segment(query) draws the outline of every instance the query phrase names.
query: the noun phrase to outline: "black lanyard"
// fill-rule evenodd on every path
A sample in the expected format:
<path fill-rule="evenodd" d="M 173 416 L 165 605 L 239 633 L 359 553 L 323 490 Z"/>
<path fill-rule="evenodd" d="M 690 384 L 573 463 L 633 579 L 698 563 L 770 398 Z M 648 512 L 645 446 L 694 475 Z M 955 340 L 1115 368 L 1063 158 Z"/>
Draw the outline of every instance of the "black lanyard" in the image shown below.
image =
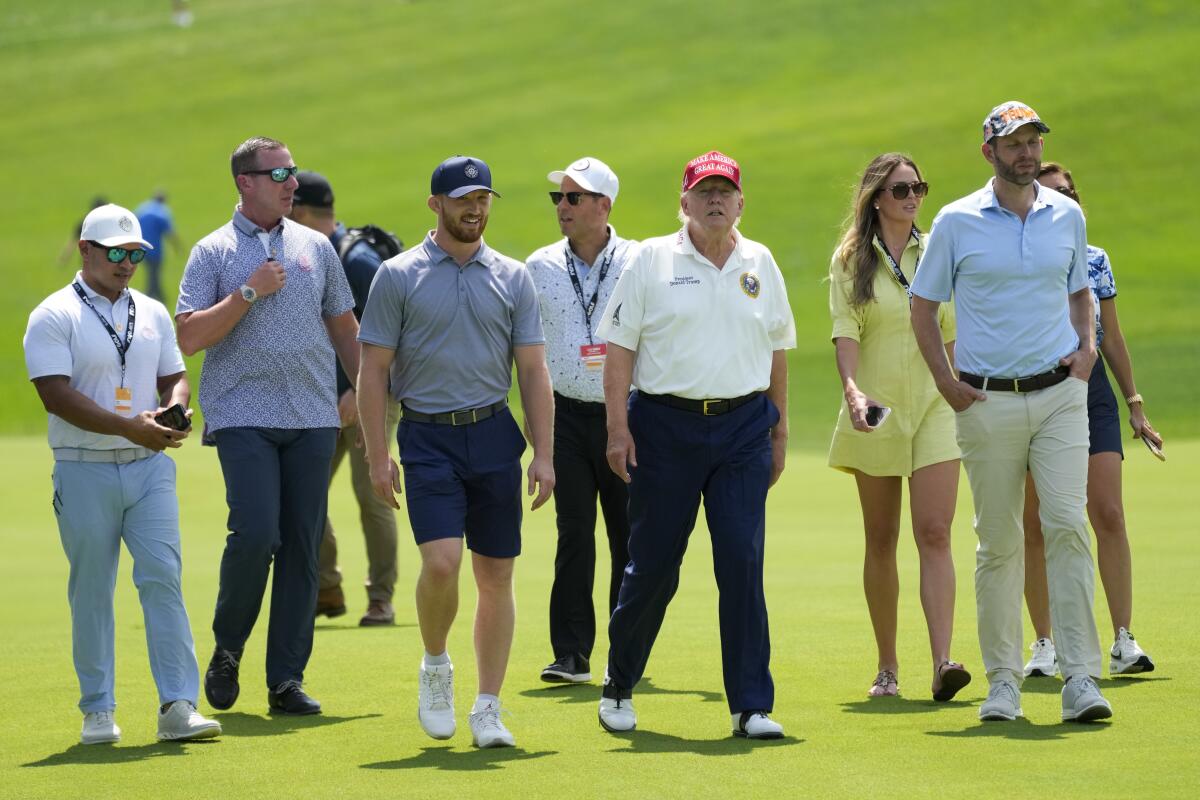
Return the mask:
<path fill-rule="evenodd" d="M 592 316 L 596 307 L 601 286 L 606 276 L 614 255 L 616 247 L 615 243 L 610 249 L 601 264 L 596 288 L 589 302 L 585 300 L 584 294 L 574 261 L 574 257 L 568 244 L 564 248 L 567 270 L 573 285 L 574 290 L 582 308 L 589 344 L 593 343 L 591 324 Z"/>
<path fill-rule="evenodd" d="M 881 236 L 877 235 L 877 240 L 894 275 L 899 282 L 905 289 L 908 299 L 911 305 L 913 295 L 909 282 L 901 270 L 899 265 L 893 257 Z M 911 238 L 916 240 L 918 249 L 917 256 L 917 264 L 919 267 L 921 242 L 919 232 L 914 225 L 911 232 Z"/>
<path fill-rule="evenodd" d="M 109 335 L 119 355 L 121 367 L 121 381 L 120 385 L 123 389 L 126 370 L 126 355 L 131 345 L 134 331 L 136 311 L 133 299 L 131 294 L 128 301 L 128 316 L 124 342 L 120 338 L 110 323 L 94 305 L 78 282 L 73 282 L 72 286 L 84 304 L 93 311 Z"/>

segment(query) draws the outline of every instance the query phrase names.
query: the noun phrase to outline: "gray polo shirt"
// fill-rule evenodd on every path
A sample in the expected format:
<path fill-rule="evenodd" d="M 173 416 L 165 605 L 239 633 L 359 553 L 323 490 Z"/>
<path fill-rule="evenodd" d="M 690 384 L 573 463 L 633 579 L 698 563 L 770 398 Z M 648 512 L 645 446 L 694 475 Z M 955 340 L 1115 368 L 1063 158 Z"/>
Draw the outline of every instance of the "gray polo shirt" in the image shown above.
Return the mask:
<path fill-rule="evenodd" d="M 391 372 L 393 398 L 419 413 L 440 413 L 492 404 L 506 397 L 512 382 L 513 347 L 544 344 L 536 290 L 532 279 L 522 263 L 495 252 L 481 241 L 479 249 L 462 268 L 427 235 L 422 243 L 383 263 L 373 282 L 360 327 L 359 341 L 396 350 Z"/>
<path fill-rule="evenodd" d="M 181 282 L 175 315 L 208 309 L 238 289 L 266 259 L 270 248 L 284 267 L 288 281 L 280 291 L 257 300 L 226 337 L 206 350 L 198 398 L 210 432 L 228 427 L 260 427 L 292 429 L 340 426 L 337 410 L 336 355 L 323 320 L 351 311 L 355 302 L 340 261 L 327 236 L 285 218 L 268 233 L 235 210 L 233 220 L 199 241 L 193 248 Z"/>

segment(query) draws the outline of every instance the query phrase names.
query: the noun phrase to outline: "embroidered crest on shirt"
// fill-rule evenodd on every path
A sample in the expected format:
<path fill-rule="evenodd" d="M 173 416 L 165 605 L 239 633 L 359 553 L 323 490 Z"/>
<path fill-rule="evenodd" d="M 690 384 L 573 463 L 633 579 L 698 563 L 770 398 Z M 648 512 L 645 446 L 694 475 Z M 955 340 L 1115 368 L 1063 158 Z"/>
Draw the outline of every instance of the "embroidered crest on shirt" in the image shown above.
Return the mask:
<path fill-rule="evenodd" d="M 747 272 L 742 274 L 740 278 L 740 285 L 745 294 L 753 299 L 757 299 L 761 289 L 761 283 L 755 274 Z"/>
<path fill-rule="evenodd" d="M 614 310 L 612 315 L 611 322 L 614 327 L 620 327 L 620 313 L 622 305 L 621 303 L 618 303 Z"/>
<path fill-rule="evenodd" d="M 676 276 L 669 282 L 669 286 L 673 287 L 683 285 L 697 285 L 701 284 L 701 280 L 693 276 L 683 275 L 685 276 Z"/>

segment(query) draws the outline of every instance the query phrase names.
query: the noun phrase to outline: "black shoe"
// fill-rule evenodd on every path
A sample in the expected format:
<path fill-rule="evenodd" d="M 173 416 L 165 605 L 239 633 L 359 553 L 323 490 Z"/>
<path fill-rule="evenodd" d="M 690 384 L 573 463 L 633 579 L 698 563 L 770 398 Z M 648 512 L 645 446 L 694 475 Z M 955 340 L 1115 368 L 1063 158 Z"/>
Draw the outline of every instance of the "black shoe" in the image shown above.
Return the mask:
<path fill-rule="evenodd" d="M 294 680 L 287 680 L 270 689 L 268 695 L 268 701 L 271 713 L 279 713 L 291 715 L 308 715 L 321 713 L 321 707 L 320 703 L 306 694 L 302 689 L 300 681 Z"/>
<path fill-rule="evenodd" d="M 214 651 L 205 675 L 204 684 L 206 698 L 212 707 L 219 710 L 226 710 L 232 707 L 238 698 L 240 690 L 238 679 L 239 667 L 242 651 L 234 651 L 226 650 L 218 646 Z"/>
<path fill-rule="evenodd" d="M 587 658 L 575 655 L 565 655 L 557 658 L 541 671 L 541 679 L 546 682 L 553 683 L 583 683 L 591 680 L 590 666 Z"/>

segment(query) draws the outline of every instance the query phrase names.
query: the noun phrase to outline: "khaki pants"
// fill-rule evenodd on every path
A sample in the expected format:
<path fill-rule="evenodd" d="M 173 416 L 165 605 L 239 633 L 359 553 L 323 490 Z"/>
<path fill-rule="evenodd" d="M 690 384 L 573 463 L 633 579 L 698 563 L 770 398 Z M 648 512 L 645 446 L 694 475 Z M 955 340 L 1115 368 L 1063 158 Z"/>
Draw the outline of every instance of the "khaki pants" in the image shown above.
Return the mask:
<path fill-rule="evenodd" d="M 366 585 L 369 600 L 391 602 L 396 579 L 397 533 L 394 510 L 374 494 L 364 448 L 354 446 L 360 427 L 356 424 L 340 431 L 330 473 L 331 482 L 344 457 L 349 456 L 352 486 L 360 509 L 360 518 L 368 555 L 368 577 Z M 319 587 L 323 590 L 340 586 L 342 577 L 337 561 L 337 540 L 331 521 L 327 516 L 319 553 Z M 400 405 L 389 400 L 386 423 L 389 443 L 394 440 L 400 414 Z"/>
<path fill-rule="evenodd" d="M 1053 630 L 1060 668 L 1064 678 L 1084 673 L 1099 678 L 1101 667 L 1100 645 L 1093 616 L 1094 569 L 1085 517 L 1089 437 L 1086 405 L 1087 383 L 1070 377 L 1057 386 L 1029 393 L 987 392 L 987 401 L 978 402 L 956 415 L 957 437 L 973 495 L 978 543 L 975 575 L 979 642 L 989 681 L 1007 677 L 1020 684 L 1023 673 L 1022 597 L 1024 580 L 1024 542 L 1022 520 L 1026 471 L 1031 473 L 1039 495 Z"/>

